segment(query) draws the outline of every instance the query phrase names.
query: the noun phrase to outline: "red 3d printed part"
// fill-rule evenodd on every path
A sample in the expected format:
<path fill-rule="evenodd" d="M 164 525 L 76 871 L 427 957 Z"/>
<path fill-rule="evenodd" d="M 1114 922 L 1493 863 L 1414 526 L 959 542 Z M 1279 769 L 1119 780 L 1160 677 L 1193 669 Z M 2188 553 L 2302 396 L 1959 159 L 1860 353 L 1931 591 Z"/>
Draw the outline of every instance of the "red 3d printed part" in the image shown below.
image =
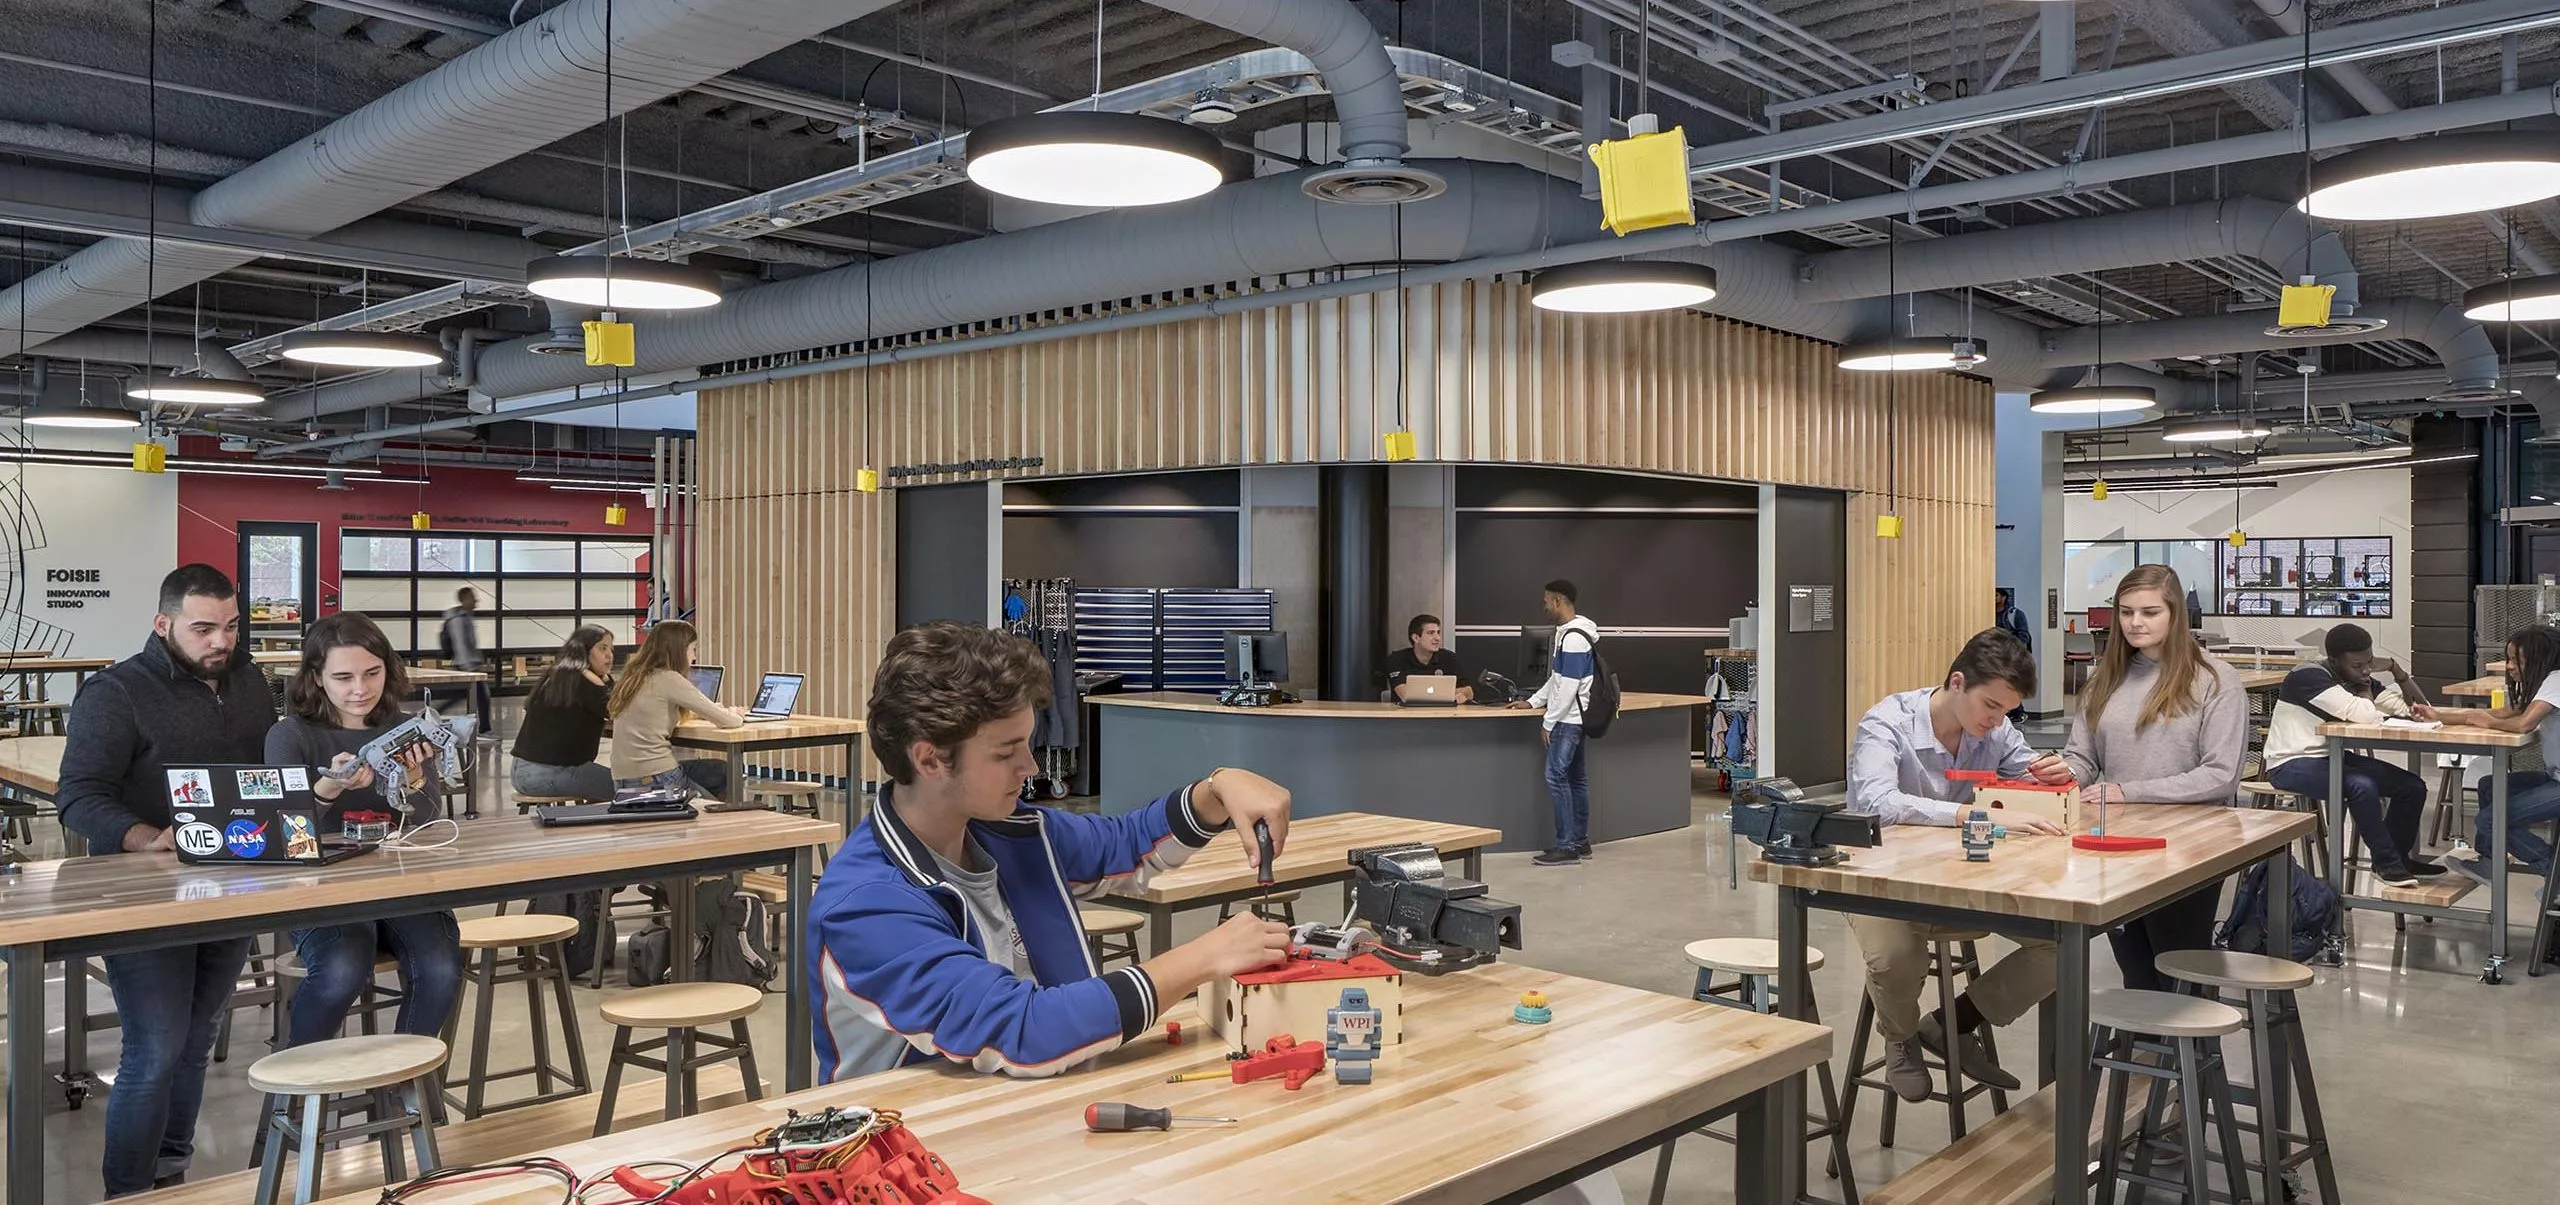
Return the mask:
<path fill-rule="evenodd" d="M 667 1205 L 990 1205 L 982 1199 L 960 1190 L 957 1174 L 903 1125 L 895 1110 L 831 1109 L 812 1115 L 793 1114 L 783 1125 L 758 1135 L 753 1143 L 736 1151 L 743 1159 L 737 1167 L 684 1180 L 672 1189 L 627 1167 L 613 1170 L 615 1184 L 634 1199 Z"/>
<path fill-rule="evenodd" d="M 2160 849 L 2167 847 L 2166 838 L 2151 836 L 2111 836 L 2099 834 L 2083 834 L 2072 837 L 2073 846 L 2079 849 L 2102 852 L 2115 852 Z"/>
<path fill-rule="evenodd" d="M 1321 1044 L 1297 1042 L 1292 1036 L 1282 1035 L 1268 1040 L 1262 1052 L 1240 1056 L 1231 1056 L 1230 1077 L 1232 1083 L 1241 1084 L 1276 1076 L 1283 1077 L 1286 1089 L 1294 1091 L 1301 1087 L 1305 1081 L 1323 1070 L 1325 1063 L 1325 1048 Z"/>

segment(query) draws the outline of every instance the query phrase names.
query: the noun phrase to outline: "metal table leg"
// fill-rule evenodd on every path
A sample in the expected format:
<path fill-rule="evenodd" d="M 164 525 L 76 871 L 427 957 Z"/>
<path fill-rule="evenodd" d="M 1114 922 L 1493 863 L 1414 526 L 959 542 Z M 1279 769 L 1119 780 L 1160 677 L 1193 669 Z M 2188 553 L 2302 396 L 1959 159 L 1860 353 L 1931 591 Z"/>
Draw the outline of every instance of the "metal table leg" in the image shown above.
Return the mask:
<path fill-rule="evenodd" d="M 2511 751 L 2503 747 L 2492 748 L 2492 823 L 2488 856 L 2491 866 L 2489 912 L 2491 952 L 2482 979 L 2491 984 L 2501 983 L 2508 950 L 2508 933 L 2507 858 Z"/>
<path fill-rule="evenodd" d="M 1150 921 L 1150 935 L 1151 957 L 1164 955 L 1172 946 L 1172 925 L 1173 913 L 1171 905 L 1162 903 L 1151 903 L 1146 906 Z"/>
<path fill-rule="evenodd" d="M 692 957 L 694 926 L 694 879 L 688 875 L 663 881 L 669 894 L 668 917 L 670 982 L 689 982 L 695 977 Z M 670 1082 L 675 1078 L 671 1071 Z"/>
<path fill-rule="evenodd" d="M 2089 1094 L 2090 934 L 2086 926 L 2061 924 L 2056 929 L 2055 1029 L 2045 1038 L 2055 1049 L 2054 1194 L 2056 1205 L 2084 1205 L 2088 1198 L 2087 1172 L 2091 1100 Z"/>
<path fill-rule="evenodd" d="M 2353 877 L 2348 868 L 2346 848 L 2343 773 L 2346 748 L 2343 738 L 2331 736 L 2326 738 L 2328 765 L 2328 785 L 2326 798 L 2316 802 L 2327 830 L 2331 851 L 2330 868 L 2337 881 L 2334 885 L 2341 896 L 2353 896 Z"/>
<path fill-rule="evenodd" d="M 845 803 L 842 821 L 844 831 L 849 838 L 855 828 L 861 800 L 861 753 L 863 741 L 860 736 L 848 737 L 844 744 L 846 762 L 845 766 L 844 789 Z"/>
<path fill-rule="evenodd" d="M 46 1033 L 44 1001 L 45 961 L 42 945 L 19 945 L 6 948 L 9 977 L 7 1032 L 9 1084 L 7 1110 L 7 1205 L 41 1205 L 45 1199 L 42 1089 L 47 1081 L 42 1071 Z"/>
<path fill-rule="evenodd" d="M 1483 850 L 1479 847 L 1462 852 L 1461 862 L 1463 877 L 1480 882 L 1483 876 L 1482 865 Z M 1350 883 L 1346 880 L 1346 891 Z"/>
<path fill-rule="evenodd" d="M 1761 1129 L 1777 1146 L 1773 1152 L 1750 1144 L 1749 1129 L 1738 1129 L 1737 1167 L 1750 1163 L 1756 1149 L 1775 1166 L 1764 1196 L 1737 1196 L 1740 1201 L 1798 1202 L 1802 1199 L 1806 1180 L 1807 1119 L 1804 1098 L 1805 1075 L 1800 1072 L 1774 1084 L 1759 1094 L 1752 1108 L 1776 1113 Z M 1796 887 L 1781 889 L 1777 938 L 1780 950 L 1778 1014 L 1789 1019 L 1810 1022 L 1813 1015 L 1809 971 L 1805 954 L 1808 936 L 1808 904 L 1806 892 Z M 1747 1125 L 1751 1114 L 1746 1110 L 1742 1121 Z"/>
<path fill-rule="evenodd" d="M 786 983 L 785 1030 L 785 1092 L 796 1092 L 811 1086 L 813 1067 L 810 991 L 813 969 L 810 965 L 809 897 L 813 868 L 813 852 L 807 845 L 793 848 L 787 873 L 788 924 L 786 930 L 793 944 L 786 954 L 789 970 Z"/>
<path fill-rule="evenodd" d="M 744 802 L 746 795 L 744 752 L 743 747 L 734 744 L 726 746 L 726 761 L 727 778 L 722 795 L 723 801 L 734 804 Z"/>
<path fill-rule="evenodd" d="M 1773 1117 L 1777 1084 L 1747 1095 L 1736 1113 L 1735 1165 L 1733 1174 L 1734 1198 L 1737 1202 L 1760 1202 L 1790 1200 L 1778 1186 L 1781 1165 L 1786 1164 L 1785 1151 L 1774 1144 L 1785 1142 L 1788 1128 L 1782 1116 Z"/>

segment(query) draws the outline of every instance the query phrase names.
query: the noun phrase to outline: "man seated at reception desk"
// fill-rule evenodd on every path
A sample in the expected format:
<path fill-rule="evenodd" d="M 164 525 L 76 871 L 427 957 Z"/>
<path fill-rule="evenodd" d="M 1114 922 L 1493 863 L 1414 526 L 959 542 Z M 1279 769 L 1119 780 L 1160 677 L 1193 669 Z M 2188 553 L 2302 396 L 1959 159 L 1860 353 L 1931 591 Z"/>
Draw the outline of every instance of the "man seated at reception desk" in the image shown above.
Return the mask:
<path fill-rule="evenodd" d="M 1410 677 L 1444 676 L 1459 680 L 1457 698 L 1462 704 L 1473 700 L 1473 688 L 1466 684 L 1464 671 L 1455 653 L 1445 648 L 1444 627 L 1438 617 L 1427 614 L 1413 616 L 1408 625 L 1409 648 L 1392 654 L 1387 659 L 1385 674 L 1391 700 L 1402 701 L 1404 685 Z"/>

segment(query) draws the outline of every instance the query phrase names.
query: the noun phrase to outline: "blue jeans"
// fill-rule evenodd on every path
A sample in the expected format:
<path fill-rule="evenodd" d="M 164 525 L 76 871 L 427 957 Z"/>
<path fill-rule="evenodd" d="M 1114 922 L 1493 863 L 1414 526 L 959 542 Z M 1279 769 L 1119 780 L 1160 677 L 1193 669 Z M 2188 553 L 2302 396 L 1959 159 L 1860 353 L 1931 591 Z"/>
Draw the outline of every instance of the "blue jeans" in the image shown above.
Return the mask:
<path fill-rule="evenodd" d="M 250 942 L 239 939 L 106 956 L 104 962 L 122 1028 L 117 1074 L 107 1100 L 103 1178 L 106 1197 L 147 1191 L 156 1179 L 187 1170 L 216 1030 L 246 961 Z"/>
<path fill-rule="evenodd" d="M 2417 851 L 2422 812 L 2429 792 L 2425 780 L 2407 769 L 2362 754 L 2345 753 L 2341 774 L 2347 812 L 2353 817 L 2358 833 L 2378 868 L 2402 866 L 2407 855 Z M 2299 757 L 2282 763 L 2265 773 L 2270 784 L 2315 800 L 2326 800 L 2330 763 L 2326 757 Z"/>
<path fill-rule="evenodd" d="M 2511 772 L 2506 853 L 2530 867 L 2533 874 L 2547 874 L 2553 857 L 2552 845 L 2533 829 L 2535 825 L 2560 820 L 2560 781 L 2545 771 Z M 2484 778 L 2477 783 L 2479 805 L 2475 845 L 2483 859 L 2490 857 L 2493 816 L 2491 804 L 2491 780 Z"/>
<path fill-rule="evenodd" d="M 1558 723 L 1548 734 L 1544 775 L 1554 810 L 1556 848 L 1571 848 L 1588 843 L 1589 797 L 1584 729 L 1579 723 Z"/>
<path fill-rule="evenodd" d="M 368 922 L 295 931 L 291 936 L 308 974 L 291 1000 L 288 1045 L 295 1046 L 336 1037 L 366 984 L 372 980 L 379 951 L 388 950 L 397 960 L 405 999 L 400 1008 L 395 1033 L 439 1038 L 459 996 L 462 957 L 456 917 L 447 910 Z"/>
<path fill-rule="evenodd" d="M 724 796 L 728 783 L 727 762 L 717 759 L 693 759 L 680 762 L 676 769 L 643 778 L 613 780 L 616 790 L 668 790 L 690 788 L 714 798 Z"/>

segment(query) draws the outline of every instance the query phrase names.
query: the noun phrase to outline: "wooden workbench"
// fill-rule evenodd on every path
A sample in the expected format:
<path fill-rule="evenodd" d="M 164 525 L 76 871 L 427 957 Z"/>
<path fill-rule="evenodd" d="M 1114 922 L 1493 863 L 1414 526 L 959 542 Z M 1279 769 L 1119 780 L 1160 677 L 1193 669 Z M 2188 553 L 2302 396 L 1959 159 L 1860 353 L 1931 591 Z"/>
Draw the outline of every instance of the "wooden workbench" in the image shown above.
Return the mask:
<path fill-rule="evenodd" d="M 2488 700 L 2494 691 L 2503 689 L 2506 684 L 2505 675 L 2501 672 L 2450 684 L 2438 692 L 2449 698 Z"/>
<path fill-rule="evenodd" d="M 1392 718 L 1402 720 L 1486 720 L 1541 715 L 1540 711 L 1490 706 L 1414 706 L 1378 701 L 1309 701 L 1258 708 L 1238 708 L 1219 703 L 1214 695 L 1185 692 L 1134 692 L 1090 696 L 1090 701 L 1099 705 L 1226 715 L 1243 714 L 1287 718 Z M 1630 692 L 1622 694 L 1621 713 L 1704 706 L 1713 701 L 1705 696 Z"/>
<path fill-rule="evenodd" d="M 50 800 L 58 790 L 59 773 L 67 738 L 58 736 L 29 736 L 0 741 L 0 784 L 9 787 L 15 794 Z"/>
<path fill-rule="evenodd" d="M 748 723 L 734 729 L 722 729 L 690 717 L 676 725 L 669 739 L 670 746 L 713 753 L 722 757 L 727 767 L 727 782 L 724 798 L 730 802 L 742 802 L 749 785 L 745 771 L 745 759 L 749 753 L 776 752 L 801 749 L 841 747 L 844 758 L 843 784 L 847 796 L 841 830 L 849 836 L 861 812 L 862 750 L 865 722 L 856 719 L 819 716 L 797 716 L 781 721 Z"/>
<path fill-rule="evenodd" d="M 1355 848 L 1404 842 L 1420 842 L 1436 846 L 1446 859 L 1458 859 L 1461 875 L 1482 881 L 1481 852 L 1503 838 L 1499 830 L 1360 813 L 1293 817 L 1285 849 L 1275 858 L 1273 890 L 1286 890 L 1352 880 L 1348 852 Z M 1151 952 L 1159 955 L 1171 947 L 1171 918 L 1179 911 L 1253 899 L 1263 890 L 1245 859 L 1243 842 L 1223 833 L 1181 866 L 1150 878 L 1143 888 L 1119 891 L 1107 897 L 1112 903 L 1147 913 L 1151 921 Z"/>
<path fill-rule="evenodd" d="M 1155 1033 L 1099 1058 L 1097 1066 L 1047 1078 L 1017 1079 L 939 1066 L 905 1068 L 540 1152 L 589 1175 L 638 1159 L 704 1160 L 799 1111 L 851 1105 L 898 1109 L 918 1137 L 952 1166 L 964 1191 L 1003 1205 L 1194 1205 L 1219 1202 L 1287 1202 L 1291 1205 L 1467 1205 L 1524 1199 L 1549 1184 L 1606 1167 L 1743 1104 L 1744 1156 L 1736 1159 L 1736 1200 L 1772 1201 L 1758 1173 L 1769 1165 L 1768 1097 L 1832 1052 L 1830 1029 L 1505 963 L 1433 978 L 1407 977 L 1403 1042 L 1381 1056 L 1372 1084 L 1356 1087 L 1321 1074 L 1293 1093 L 1274 1082 L 1165 1084 L 1168 1073 L 1225 1066 L 1223 1045 L 1196 1039 L 1171 1048 Z M 1095 1101 L 1125 1101 L 1241 1120 L 1241 1125 L 1095 1135 L 1084 1130 L 1084 1106 Z M 530 1178 L 439 1187 L 435 1205 L 549 1205 L 561 1189 Z M 1511 1021 L 1512 1004 L 1528 989 L 1547 994 L 1555 1020 L 1537 1027 Z M 1169 1012 L 1190 1033 L 1203 1033 L 1192 1004 Z M 372 1205 L 379 1189 L 339 1197 L 332 1205 Z"/>
<path fill-rule="evenodd" d="M 2353 749 L 2372 751 L 2389 750 L 2486 756 L 2491 763 L 2490 788 L 2482 805 L 2490 815 L 2489 848 L 2483 852 L 2490 879 L 2487 909 L 2463 907 L 2457 901 L 2468 880 L 2457 877 L 2441 886 L 2422 884 L 2419 889 L 2388 889 L 2374 897 L 2341 892 L 2343 906 L 2451 919 L 2486 920 L 2490 928 L 2489 953 L 2481 975 L 2485 983 L 2501 983 L 2508 950 L 2507 839 L 2512 754 L 2539 741 L 2536 733 L 2507 733 L 2479 727 L 2414 728 L 2397 726 L 2330 723 L 2318 726 L 2317 733 L 2326 739 L 2329 770 L 2328 795 L 2322 805 L 2329 818 L 2331 866 L 2345 866 L 2346 834 L 2334 801 L 2343 799 L 2344 752 Z"/>

